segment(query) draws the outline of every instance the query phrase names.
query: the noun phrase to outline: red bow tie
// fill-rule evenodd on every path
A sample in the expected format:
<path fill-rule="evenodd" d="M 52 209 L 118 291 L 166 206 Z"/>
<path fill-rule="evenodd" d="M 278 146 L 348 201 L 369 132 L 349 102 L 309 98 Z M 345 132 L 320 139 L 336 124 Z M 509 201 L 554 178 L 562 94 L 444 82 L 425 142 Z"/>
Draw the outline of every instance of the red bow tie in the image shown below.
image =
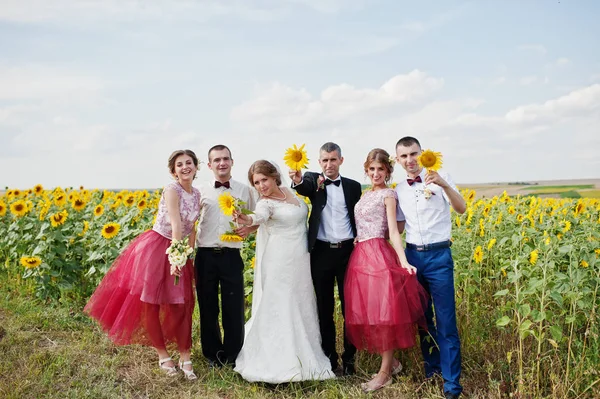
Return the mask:
<path fill-rule="evenodd" d="M 414 179 L 407 178 L 409 179 L 407 179 L 407 183 L 412 186 L 415 182 L 417 182 L 421 183 L 422 181 L 421 177 L 419 176 L 418 176 Z"/>
<path fill-rule="evenodd" d="M 230 188 L 230 183 L 231 182 L 227 181 L 223 183 L 222 183 L 219 181 L 215 181 L 214 187 L 217 188 L 224 187 L 228 189 Z"/>

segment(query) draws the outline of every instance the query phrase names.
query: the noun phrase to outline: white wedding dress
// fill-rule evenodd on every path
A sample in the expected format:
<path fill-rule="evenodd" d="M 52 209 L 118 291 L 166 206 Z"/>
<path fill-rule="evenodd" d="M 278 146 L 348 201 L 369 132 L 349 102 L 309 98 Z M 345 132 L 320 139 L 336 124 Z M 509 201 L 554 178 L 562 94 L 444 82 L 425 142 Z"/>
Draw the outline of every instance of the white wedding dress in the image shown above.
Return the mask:
<path fill-rule="evenodd" d="M 253 382 L 258 381 L 276 384 L 294 381 L 311 380 L 321 380 L 334 378 L 329 359 L 325 356 L 321 348 L 321 341 L 316 304 L 310 269 L 310 256 L 307 250 L 307 205 L 286 188 L 282 187 L 285 192 L 297 200 L 297 205 L 266 199 L 258 201 L 253 218 L 253 224 L 260 224 L 257 235 L 252 308 L 252 315 L 245 327 L 245 341 L 236 361 L 235 369 L 245 380 Z"/>

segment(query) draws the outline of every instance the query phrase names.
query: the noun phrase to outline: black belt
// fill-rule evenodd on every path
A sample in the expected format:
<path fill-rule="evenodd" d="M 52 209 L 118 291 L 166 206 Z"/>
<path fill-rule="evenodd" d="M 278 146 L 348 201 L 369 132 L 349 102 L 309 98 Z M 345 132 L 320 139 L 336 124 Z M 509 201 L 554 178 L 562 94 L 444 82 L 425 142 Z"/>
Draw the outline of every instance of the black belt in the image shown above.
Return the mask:
<path fill-rule="evenodd" d="M 226 252 L 240 251 L 240 249 L 238 248 L 224 247 L 197 247 L 198 251 L 207 252 L 211 252 L 216 254 L 220 254 Z"/>
<path fill-rule="evenodd" d="M 316 245 L 323 247 L 333 248 L 334 249 L 344 248 L 349 246 L 353 246 L 354 239 L 349 239 L 339 242 L 334 242 L 336 243 L 317 240 L 316 241 Z"/>
<path fill-rule="evenodd" d="M 405 244 L 407 249 L 412 249 L 418 251 L 428 251 L 437 249 L 450 248 L 452 244 L 453 243 L 449 240 L 446 241 L 421 245 L 417 245 L 409 243 Z"/>

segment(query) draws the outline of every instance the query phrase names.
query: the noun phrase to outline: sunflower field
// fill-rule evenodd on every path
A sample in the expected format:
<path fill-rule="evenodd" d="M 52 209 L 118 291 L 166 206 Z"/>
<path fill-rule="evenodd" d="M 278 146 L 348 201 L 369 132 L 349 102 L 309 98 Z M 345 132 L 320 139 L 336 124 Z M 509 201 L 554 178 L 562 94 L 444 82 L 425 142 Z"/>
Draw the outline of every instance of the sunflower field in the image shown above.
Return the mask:
<path fill-rule="evenodd" d="M 497 197 L 477 199 L 474 190 L 462 190 L 468 209 L 463 215 L 453 214 L 453 247 L 458 320 L 463 351 L 463 367 L 468 373 L 481 375 L 491 389 L 506 397 L 600 397 L 600 330 L 598 322 L 600 307 L 600 199 L 563 199 L 501 195 Z M 59 302 L 64 297 L 84 301 L 89 296 L 119 253 L 135 236 L 152 227 L 161 191 L 111 191 L 56 188 L 48 191 L 39 185 L 29 190 L 8 189 L 0 198 L 0 262 L 8 281 L 46 302 Z M 255 238 L 251 237 L 243 245 L 247 304 L 251 302 Z"/>

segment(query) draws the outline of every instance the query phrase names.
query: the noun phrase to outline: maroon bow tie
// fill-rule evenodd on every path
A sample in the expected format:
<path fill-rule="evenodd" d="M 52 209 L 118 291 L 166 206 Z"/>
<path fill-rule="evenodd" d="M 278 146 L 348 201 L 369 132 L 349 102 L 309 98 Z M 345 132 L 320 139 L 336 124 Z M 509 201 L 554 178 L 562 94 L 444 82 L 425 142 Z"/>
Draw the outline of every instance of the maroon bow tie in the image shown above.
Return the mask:
<path fill-rule="evenodd" d="M 407 178 L 409 179 L 407 179 L 407 183 L 412 186 L 415 182 L 422 182 L 422 180 L 420 176 L 418 176 L 414 179 Z"/>
<path fill-rule="evenodd" d="M 215 181 L 214 187 L 217 188 L 224 187 L 228 189 L 230 188 L 230 183 L 231 182 L 227 181 L 223 183 L 222 183 L 219 181 Z"/>

